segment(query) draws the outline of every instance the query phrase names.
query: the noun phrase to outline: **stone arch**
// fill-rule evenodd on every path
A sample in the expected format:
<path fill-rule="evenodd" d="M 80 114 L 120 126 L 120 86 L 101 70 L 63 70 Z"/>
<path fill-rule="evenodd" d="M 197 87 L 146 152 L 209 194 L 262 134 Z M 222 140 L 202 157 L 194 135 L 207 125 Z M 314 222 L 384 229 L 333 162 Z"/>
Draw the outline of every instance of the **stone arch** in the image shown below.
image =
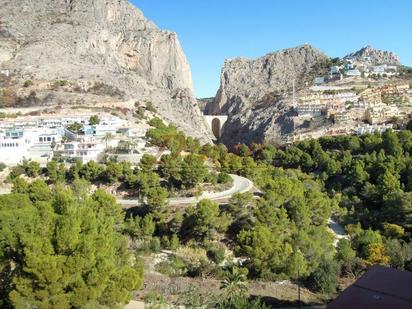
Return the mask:
<path fill-rule="evenodd" d="M 221 136 L 221 122 L 219 118 L 213 118 L 211 124 L 212 132 L 216 138 L 220 138 Z"/>

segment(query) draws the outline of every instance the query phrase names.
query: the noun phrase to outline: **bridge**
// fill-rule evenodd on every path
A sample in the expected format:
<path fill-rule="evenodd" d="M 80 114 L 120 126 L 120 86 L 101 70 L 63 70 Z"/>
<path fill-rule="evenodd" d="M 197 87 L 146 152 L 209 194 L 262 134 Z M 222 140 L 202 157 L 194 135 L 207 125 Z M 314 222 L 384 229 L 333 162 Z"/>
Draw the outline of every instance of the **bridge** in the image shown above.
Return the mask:
<path fill-rule="evenodd" d="M 203 115 L 204 118 L 209 128 L 217 139 L 221 138 L 223 126 L 229 117 L 226 115 Z"/>

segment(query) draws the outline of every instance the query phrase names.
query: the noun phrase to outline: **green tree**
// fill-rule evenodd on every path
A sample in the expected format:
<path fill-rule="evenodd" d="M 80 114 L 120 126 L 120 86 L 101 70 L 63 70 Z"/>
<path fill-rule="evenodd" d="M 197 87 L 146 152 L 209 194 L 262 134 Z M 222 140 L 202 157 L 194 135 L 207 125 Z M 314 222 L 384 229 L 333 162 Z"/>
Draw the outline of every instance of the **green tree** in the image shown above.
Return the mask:
<path fill-rule="evenodd" d="M 218 204 L 209 200 L 201 200 L 196 206 L 195 208 L 188 208 L 185 215 L 182 228 L 182 232 L 186 237 L 188 236 L 193 237 L 199 241 L 203 241 L 207 239 L 210 239 L 218 224 L 219 206 Z"/>
<path fill-rule="evenodd" d="M 107 213 L 89 205 L 97 202 L 87 199 L 83 201 L 75 199 L 71 191 L 59 189 L 55 194 L 48 195 L 47 199 L 34 199 L 25 195 L 13 194 L 0 197 L 0 266 L 1 278 L 8 278 L 0 281 L 0 293 L 7 304 L 16 308 L 91 308 L 120 306 L 130 301 L 130 291 L 140 287 L 142 283 L 142 268 L 139 264 L 131 262 L 124 237 L 117 231 L 114 219 Z"/>
<path fill-rule="evenodd" d="M 183 160 L 181 170 L 181 180 L 183 185 L 187 188 L 192 188 L 204 181 L 204 180 L 208 173 L 207 167 L 204 164 L 204 160 L 201 156 L 197 155 L 187 155 Z"/>
<path fill-rule="evenodd" d="M 108 182 L 109 183 L 113 183 L 120 180 L 122 178 L 123 174 L 123 166 L 120 164 L 119 163 L 110 161 L 106 165 L 104 173 L 104 181 Z"/>
<path fill-rule="evenodd" d="M 140 189 L 139 193 L 140 197 L 148 207 L 149 205 L 151 212 L 157 212 L 158 215 L 166 211 L 167 199 L 169 194 L 167 190 L 161 186 L 160 179 L 157 173 L 151 172 L 139 172 L 137 182 Z"/>
<path fill-rule="evenodd" d="M 29 160 L 31 161 L 24 160 L 22 165 L 25 171 L 25 174 L 29 177 L 35 177 L 39 176 L 41 169 L 40 165 L 38 162 Z"/>
<path fill-rule="evenodd" d="M 14 193 L 22 193 L 20 194 L 28 193 L 29 185 L 29 184 L 27 181 L 20 177 L 17 177 L 12 180 L 12 187 L 11 192 Z"/>
<path fill-rule="evenodd" d="M 66 173 L 66 169 L 64 165 L 65 164 L 59 164 L 57 161 L 53 160 L 49 162 L 48 161 L 46 168 L 46 173 L 49 178 L 50 182 L 53 183 L 63 182 L 65 181 Z"/>
<path fill-rule="evenodd" d="M 90 116 L 89 120 L 89 124 L 92 125 L 96 125 L 100 124 L 100 117 L 99 119 L 98 115 L 94 115 Z"/>
<path fill-rule="evenodd" d="M 384 223 L 383 225 L 384 235 L 389 238 L 400 238 L 404 236 L 405 232 L 404 228 L 396 224 Z"/>
<path fill-rule="evenodd" d="M 100 164 L 99 164 L 92 160 L 83 165 L 78 172 L 79 176 L 91 182 L 99 180 L 102 176 L 104 171 L 104 167 Z"/>
<path fill-rule="evenodd" d="M 149 172 L 153 171 L 154 168 L 157 160 L 156 159 L 154 156 L 148 154 L 144 154 L 140 161 L 139 166 L 140 170 L 144 172 Z"/>
<path fill-rule="evenodd" d="M 83 125 L 77 122 L 75 122 L 71 124 L 66 128 L 72 132 L 78 134 L 83 129 Z"/>
<path fill-rule="evenodd" d="M 248 274 L 247 269 L 234 266 L 226 272 L 220 288 L 222 291 L 223 297 L 228 301 L 233 301 L 237 297 L 246 297 L 248 294 L 247 273 Z"/>
<path fill-rule="evenodd" d="M 412 230 L 412 192 L 398 192 L 390 194 L 390 195 L 384 205 L 382 212 L 382 221 L 387 222 L 398 225 L 410 231 Z"/>
<path fill-rule="evenodd" d="M 318 292 L 326 294 L 331 294 L 336 292 L 338 282 L 337 280 L 339 271 L 339 267 L 337 263 L 333 260 L 322 259 L 317 269 L 313 272 L 309 278 L 309 283 L 311 288 Z"/>
<path fill-rule="evenodd" d="M 283 242 L 279 234 L 274 232 L 266 226 L 259 225 L 251 230 L 244 230 L 239 233 L 237 240 L 238 245 L 236 249 L 237 254 L 248 256 L 247 266 L 252 275 L 264 278 L 273 279 L 277 274 L 281 274 L 285 269 L 288 260 L 293 251 L 291 246 L 288 244 Z"/>
<path fill-rule="evenodd" d="M 105 147 L 107 150 L 109 142 L 114 139 L 114 135 L 113 134 L 109 132 L 110 133 L 106 133 L 104 137 L 105 143 Z"/>

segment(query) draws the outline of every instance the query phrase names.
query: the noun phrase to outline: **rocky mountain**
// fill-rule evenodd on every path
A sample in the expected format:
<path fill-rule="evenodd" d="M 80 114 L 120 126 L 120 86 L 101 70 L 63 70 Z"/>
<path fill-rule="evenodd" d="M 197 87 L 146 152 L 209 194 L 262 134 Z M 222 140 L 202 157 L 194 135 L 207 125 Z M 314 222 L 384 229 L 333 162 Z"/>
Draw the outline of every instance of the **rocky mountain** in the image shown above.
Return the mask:
<path fill-rule="evenodd" d="M 304 45 L 299 47 L 282 50 L 256 59 L 237 58 L 225 61 L 221 74 L 221 83 L 215 99 L 206 109 L 212 114 L 227 114 L 229 118 L 224 127 L 223 141 L 230 146 L 239 142 L 268 142 L 275 143 L 280 141 L 281 136 L 294 130 L 296 125 L 293 120 L 293 113 L 291 109 L 292 101 L 291 97 L 294 79 L 296 88 L 302 87 L 307 82 L 311 81 L 325 65 L 329 59 L 326 55 L 309 45 Z"/>
<path fill-rule="evenodd" d="M 395 53 L 388 51 L 375 49 L 369 45 L 359 50 L 344 57 L 345 58 L 353 58 L 361 62 L 368 58 L 369 58 L 371 63 L 376 64 L 381 64 L 400 65 L 400 58 Z"/>
<path fill-rule="evenodd" d="M 176 124 L 187 133 L 209 141 L 210 134 L 201 116 L 193 91 L 190 67 L 175 33 L 158 29 L 153 22 L 146 19 L 143 14 L 126 0 L 0 0 L 0 69 L 11 71 L 10 79 L 3 86 L 14 95 L 4 96 L 0 105 L 5 105 L 6 99 L 13 103 L 13 98 L 23 98 L 26 90 L 32 96 L 28 103 L 47 104 L 96 104 L 103 101 L 116 103 L 127 101 L 145 102 L 150 101 L 165 119 Z M 19 88 L 26 81 L 27 89 Z M 22 99 L 15 102 L 28 102 Z"/>

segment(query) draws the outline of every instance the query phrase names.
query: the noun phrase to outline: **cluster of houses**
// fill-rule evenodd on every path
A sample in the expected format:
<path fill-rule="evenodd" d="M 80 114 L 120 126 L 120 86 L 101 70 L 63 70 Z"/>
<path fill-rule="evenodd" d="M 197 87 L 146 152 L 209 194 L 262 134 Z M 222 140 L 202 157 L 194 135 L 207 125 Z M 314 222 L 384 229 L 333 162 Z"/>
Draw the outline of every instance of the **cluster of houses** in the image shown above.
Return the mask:
<path fill-rule="evenodd" d="M 14 165 L 20 163 L 24 160 L 34 160 L 44 164 L 54 158 L 58 158 L 63 161 L 70 162 L 79 159 L 84 163 L 92 160 L 99 161 L 109 149 L 111 150 L 121 146 L 126 149 L 126 155 L 133 154 L 139 162 L 146 144 L 145 136 L 148 126 L 144 125 L 129 127 L 127 121 L 114 116 L 103 116 L 97 124 L 89 124 L 90 115 L 81 117 L 39 118 L 30 117 L 26 120 L 12 121 L 6 120 L 0 121 L 0 161 L 8 165 Z M 80 130 L 73 130 L 73 124 L 77 125 Z"/>
<path fill-rule="evenodd" d="M 344 88 L 333 87 L 329 89 L 325 86 L 313 88 L 308 92 L 302 94 L 294 103 L 294 109 L 301 121 L 315 119 L 319 117 L 332 120 L 335 125 L 330 128 L 318 130 L 314 129 L 304 133 L 300 132 L 296 136 L 290 137 L 291 142 L 308 138 L 314 138 L 327 135 L 362 134 L 376 132 L 382 132 L 392 127 L 391 122 L 398 118 L 406 118 L 412 111 L 412 91 L 409 84 L 388 84 L 378 87 L 373 87 L 367 88 L 361 91 L 357 91 Z"/>
<path fill-rule="evenodd" d="M 345 78 L 358 77 L 362 77 L 366 78 L 375 76 L 380 77 L 388 77 L 395 76 L 399 74 L 398 70 L 398 66 L 389 64 L 373 64 L 371 57 L 366 57 L 360 61 L 357 59 L 348 57 L 343 59 L 341 64 L 331 66 L 329 69 L 328 75 L 315 78 L 314 85 L 322 85 L 330 81 L 342 80 Z"/>

